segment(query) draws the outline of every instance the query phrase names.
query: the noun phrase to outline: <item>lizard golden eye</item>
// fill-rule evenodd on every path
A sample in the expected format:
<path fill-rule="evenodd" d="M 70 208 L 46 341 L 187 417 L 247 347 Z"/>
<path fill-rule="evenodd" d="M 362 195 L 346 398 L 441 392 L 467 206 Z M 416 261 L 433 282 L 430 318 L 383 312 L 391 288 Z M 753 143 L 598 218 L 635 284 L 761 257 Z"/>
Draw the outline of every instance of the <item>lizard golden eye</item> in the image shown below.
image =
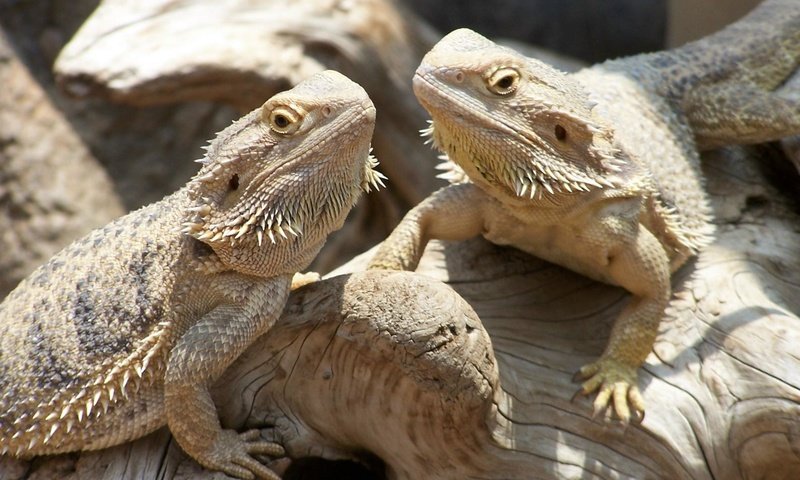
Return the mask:
<path fill-rule="evenodd" d="M 301 117 L 292 109 L 285 107 L 277 107 L 271 111 L 268 118 L 270 128 L 277 133 L 282 134 L 288 134 L 292 133 L 298 129 Z"/>
<path fill-rule="evenodd" d="M 515 91 L 518 86 L 520 78 L 519 72 L 513 68 L 500 68 L 488 77 L 487 82 L 487 88 L 493 93 L 499 95 L 507 95 Z"/>
<path fill-rule="evenodd" d="M 275 115 L 273 120 L 274 120 L 275 125 L 280 128 L 284 128 L 288 126 L 290 122 L 284 115 L 278 114 L 276 115 Z"/>
<path fill-rule="evenodd" d="M 562 126 L 560 125 L 556 125 L 554 131 L 556 138 L 560 141 L 565 141 L 567 137 L 567 133 L 566 129 Z"/>

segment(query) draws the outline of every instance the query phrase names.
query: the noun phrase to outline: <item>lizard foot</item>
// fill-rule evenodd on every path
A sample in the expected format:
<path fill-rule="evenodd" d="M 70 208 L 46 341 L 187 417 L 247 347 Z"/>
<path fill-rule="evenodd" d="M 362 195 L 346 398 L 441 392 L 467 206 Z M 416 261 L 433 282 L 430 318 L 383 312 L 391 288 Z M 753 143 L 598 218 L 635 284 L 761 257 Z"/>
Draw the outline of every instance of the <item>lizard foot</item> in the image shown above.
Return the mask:
<path fill-rule="evenodd" d="M 299 272 L 294 274 L 291 285 L 291 290 L 294 290 L 309 284 L 314 283 L 320 280 L 321 278 L 320 274 L 316 272 L 311 272 L 301 273 Z"/>
<path fill-rule="evenodd" d="M 283 456 L 285 452 L 282 446 L 276 443 L 265 441 L 261 439 L 259 430 L 250 430 L 240 434 L 232 430 L 223 430 L 217 438 L 211 453 L 202 462 L 206 467 L 221 471 L 231 476 L 248 480 L 256 478 L 271 480 L 280 480 L 280 476 L 254 458 L 253 455 Z"/>
<path fill-rule="evenodd" d="M 636 423 L 641 423 L 644 418 L 644 401 L 637 385 L 638 376 L 637 374 L 638 368 L 610 358 L 602 358 L 595 362 L 584 366 L 574 377 L 579 380 L 585 380 L 576 395 L 588 395 L 595 391 L 599 391 L 593 403 L 593 417 L 597 415 L 611 407 L 616 415 L 625 425 L 631 421 L 631 409 L 634 414 Z"/>

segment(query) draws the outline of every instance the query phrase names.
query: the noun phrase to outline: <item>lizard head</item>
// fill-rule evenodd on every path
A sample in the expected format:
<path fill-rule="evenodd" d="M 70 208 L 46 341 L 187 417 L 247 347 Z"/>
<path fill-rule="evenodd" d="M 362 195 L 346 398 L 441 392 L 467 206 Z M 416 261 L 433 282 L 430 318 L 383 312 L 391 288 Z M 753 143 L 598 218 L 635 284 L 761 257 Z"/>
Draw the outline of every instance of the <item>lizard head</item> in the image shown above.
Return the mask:
<path fill-rule="evenodd" d="M 375 121 L 375 108 L 363 88 L 337 72 L 327 71 L 310 77 L 290 90 L 276 94 L 261 106 L 220 132 L 209 146 L 200 171 L 189 183 L 189 194 L 192 204 L 186 213 L 182 231 L 207 244 L 228 268 L 255 275 L 271 275 L 306 267 L 321 247 L 329 233 L 341 227 L 347 214 L 362 192 L 381 184 L 382 175 L 373 169 L 378 163 L 370 154 L 370 143 Z"/>
<path fill-rule="evenodd" d="M 586 93 L 573 78 L 543 63 L 496 44 L 469 29 L 459 29 L 445 36 L 423 59 L 414 76 L 413 85 L 416 96 L 432 117 L 432 128 L 423 131 L 423 135 L 432 133 L 435 146 L 463 169 L 474 183 L 513 198 L 523 197 L 527 201 L 549 195 L 575 194 L 612 185 L 611 176 L 620 169 L 619 151 L 614 147 L 613 132 L 592 112 L 593 104 Z"/>

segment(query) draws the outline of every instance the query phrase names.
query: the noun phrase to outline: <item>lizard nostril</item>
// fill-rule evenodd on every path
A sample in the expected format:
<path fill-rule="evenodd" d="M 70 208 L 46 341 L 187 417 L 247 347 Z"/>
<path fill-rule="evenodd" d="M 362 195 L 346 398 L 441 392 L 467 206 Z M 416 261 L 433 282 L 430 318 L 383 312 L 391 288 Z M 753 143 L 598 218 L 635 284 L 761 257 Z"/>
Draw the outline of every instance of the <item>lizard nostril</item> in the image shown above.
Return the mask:
<path fill-rule="evenodd" d="M 456 71 L 453 75 L 453 79 L 458 83 L 462 83 L 464 80 L 465 76 L 463 72 L 463 71 L 458 70 L 460 71 Z"/>

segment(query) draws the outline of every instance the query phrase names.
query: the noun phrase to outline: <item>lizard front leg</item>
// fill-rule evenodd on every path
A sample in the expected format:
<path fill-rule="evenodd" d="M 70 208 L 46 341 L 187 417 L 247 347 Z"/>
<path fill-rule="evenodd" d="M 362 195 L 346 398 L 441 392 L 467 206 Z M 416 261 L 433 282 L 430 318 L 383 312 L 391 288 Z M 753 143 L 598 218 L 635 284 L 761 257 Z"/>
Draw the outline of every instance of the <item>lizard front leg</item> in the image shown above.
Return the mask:
<path fill-rule="evenodd" d="M 415 270 L 421 258 L 427 243 L 430 239 L 451 240 L 462 240 L 474 237 L 482 233 L 484 222 L 482 206 L 491 199 L 477 187 L 470 183 L 446 186 L 435 192 L 408 212 L 391 234 L 380 246 L 369 264 L 367 269 L 402 270 Z"/>
<path fill-rule="evenodd" d="M 607 262 L 606 273 L 613 281 L 633 294 L 632 300 L 620 314 L 612 329 L 608 345 L 598 361 L 585 366 L 578 372 L 585 380 L 579 393 L 588 394 L 594 391 L 598 393 L 593 405 L 595 414 L 606 409 L 612 402 L 614 411 L 623 422 L 627 423 L 631 417 L 630 406 L 641 420 L 644 414 L 644 402 L 638 387 L 638 370 L 653 347 L 659 324 L 671 294 L 669 260 L 661 244 L 653 234 L 637 222 L 632 228 L 626 226 L 627 220 L 609 217 L 602 220 L 598 226 L 587 232 L 588 243 L 599 250 L 607 252 Z M 630 238 L 614 248 L 603 248 L 604 238 Z"/>
<path fill-rule="evenodd" d="M 251 479 L 255 476 L 273 480 L 280 479 L 275 473 L 255 459 L 253 455 L 281 455 L 285 452 L 280 445 L 261 440 L 257 429 L 240 434 L 232 430 L 223 430 L 209 392 L 209 386 L 256 338 L 272 326 L 282 311 L 288 295 L 291 276 L 255 280 L 253 284 L 253 278 L 232 274 L 221 278 L 216 286 L 226 301 L 204 315 L 179 338 L 170 353 L 165 379 L 165 406 L 168 425 L 175 439 L 184 450 L 202 465 L 240 478 Z"/>

